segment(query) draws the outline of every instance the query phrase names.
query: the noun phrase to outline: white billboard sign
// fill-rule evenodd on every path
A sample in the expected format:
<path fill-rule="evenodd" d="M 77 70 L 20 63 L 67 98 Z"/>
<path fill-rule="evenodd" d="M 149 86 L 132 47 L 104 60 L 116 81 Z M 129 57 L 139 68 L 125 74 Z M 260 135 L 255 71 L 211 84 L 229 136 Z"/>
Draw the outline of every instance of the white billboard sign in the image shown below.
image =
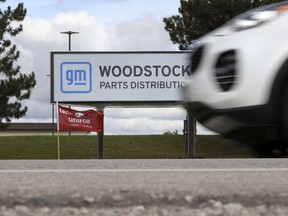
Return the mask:
<path fill-rule="evenodd" d="M 181 99 L 181 90 L 185 85 L 190 74 L 189 56 L 189 52 L 51 52 L 51 102 L 92 103 L 135 103 L 144 102 L 179 102 Z"/>

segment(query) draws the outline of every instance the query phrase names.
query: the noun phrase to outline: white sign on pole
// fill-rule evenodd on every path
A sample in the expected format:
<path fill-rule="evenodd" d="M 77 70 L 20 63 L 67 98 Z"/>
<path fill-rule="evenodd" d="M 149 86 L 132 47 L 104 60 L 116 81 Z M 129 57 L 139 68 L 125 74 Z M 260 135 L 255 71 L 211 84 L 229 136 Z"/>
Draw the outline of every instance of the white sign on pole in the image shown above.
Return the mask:
<path fill-rule="evenodd" d="M 163 102 L 176 102 L 181 101 L 181 91 L 187 82 L 187 78 L 190 74 L 191 69 L 189 61 L 190 54 L 187 52 L 51 52 L 51 102 L 94 103 L 116 103 Z"/>

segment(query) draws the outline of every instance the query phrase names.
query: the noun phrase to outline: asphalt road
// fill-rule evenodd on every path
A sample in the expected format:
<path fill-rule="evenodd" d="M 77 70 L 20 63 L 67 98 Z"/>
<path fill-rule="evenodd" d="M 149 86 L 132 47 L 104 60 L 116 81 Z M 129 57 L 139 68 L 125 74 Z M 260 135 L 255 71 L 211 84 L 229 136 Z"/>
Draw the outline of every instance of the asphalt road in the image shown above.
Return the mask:
<path fill-rule="evenodd" d="M 233 215 L 236 211 L 237 215 L 272 215 L 288 215 L 288 159 L 232 159 L 226 160 L 190 159 L 168 160 L 66 160 L 4 161 L 0 161 L 0 215 L 93 215 L 92 211 L 96 215 L 173 215 L 177 214 L 184 215 L 188 214 L 199 215 Z"/>

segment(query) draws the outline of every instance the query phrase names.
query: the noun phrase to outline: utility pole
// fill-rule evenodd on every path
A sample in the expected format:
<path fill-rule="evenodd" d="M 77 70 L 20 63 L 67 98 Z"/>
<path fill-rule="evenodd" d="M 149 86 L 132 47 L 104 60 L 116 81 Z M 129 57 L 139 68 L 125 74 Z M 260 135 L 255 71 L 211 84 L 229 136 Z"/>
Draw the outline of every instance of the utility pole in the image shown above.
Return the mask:
<path fill-rule="evenodd" d="M 64 31 L 66 32 L 61 32 L 61 34 L 67 34 L 68 35 L 68 39 L 69 51 L 71 51 L 71 35 L 74 34 L 79 34 L 79 32 L 69 31 Z"/>
<path fill-rule="evenodd" d="M 79 32 L 70 31 L 66 31 L 64 32 L 59 32 L 62 34 L 67 34 L 68 36 L 68 49 L 70 53 L 71 50 L 71 35 L 74 34 L 79 34 Z M 71 135 L 71 131 L 69 131 L 69 137 Z M 71 106 L 68 107 L 71 108 Z"/>

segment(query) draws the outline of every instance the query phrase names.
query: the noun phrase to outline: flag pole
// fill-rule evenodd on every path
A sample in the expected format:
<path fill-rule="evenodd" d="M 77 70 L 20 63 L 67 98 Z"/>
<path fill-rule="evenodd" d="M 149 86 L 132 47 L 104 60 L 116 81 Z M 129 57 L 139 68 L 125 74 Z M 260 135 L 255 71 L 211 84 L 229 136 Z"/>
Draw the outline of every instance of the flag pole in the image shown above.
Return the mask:
<path fill-rule="evenodd" d="M 56 113 L 57 119 L 57 139 L 58 151 L 57 149 L 58 153 L 58 160 L 60 160 L 60 140 L 59 125 L 59 105 L 57 100 L 56 104 L 57 114 Z"/>
<path fill-rule="evenodd" d="M 60 160 L 60 139 L 59 130 L 58 132 L 58 136 L 57 134 L 58 139 L 57 137 L 58 149 L 58 160 Z"/>

